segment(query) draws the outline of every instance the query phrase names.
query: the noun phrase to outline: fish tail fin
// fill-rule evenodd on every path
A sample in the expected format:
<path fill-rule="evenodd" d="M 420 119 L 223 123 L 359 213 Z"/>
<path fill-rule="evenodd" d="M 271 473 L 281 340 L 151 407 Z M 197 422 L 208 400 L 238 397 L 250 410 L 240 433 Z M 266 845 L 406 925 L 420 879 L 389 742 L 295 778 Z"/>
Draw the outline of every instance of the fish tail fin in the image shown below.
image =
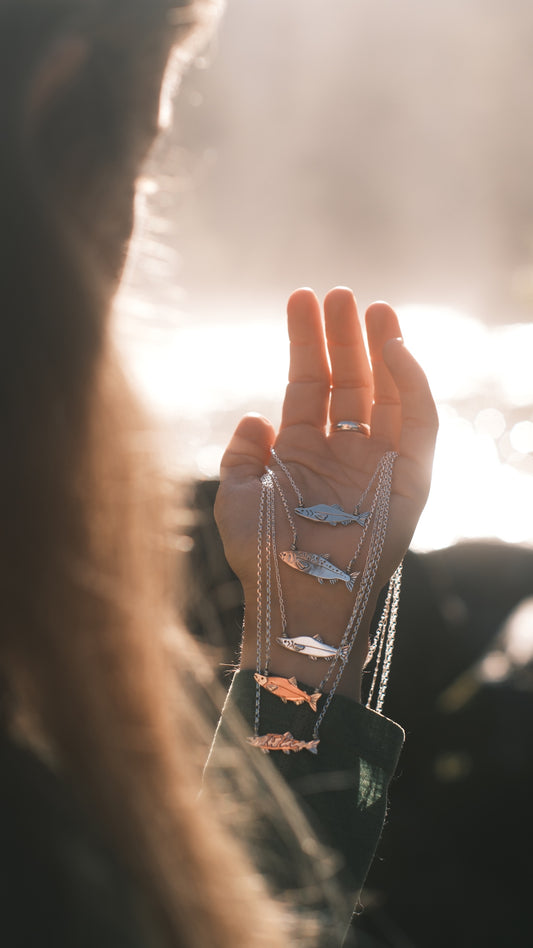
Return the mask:
<path fill-rule="evenodd" d="M 317 756 L 318 752 L 317 746 L 319 742 L 317 740 L 316 743 L 314 741 L 312 746 L 308 748 L 311 753 Z"/>
<path fill-rule="evenodd" d="M 350 592 L 353 590 L 355 583 L 356 580 L 359 575 L 359 571 L 355 571 L 355 572 L 350 573 L 350 578 L 346 583 L 347 587 Z"/>
<path fill-rule="evenodd" d="M 316 712 L 317 708 L 317 703 L 320 697 L 321 697 L 321 693 L 317 692 L 309 696 L 309 703 L 312 709 L 312 710 Z"/>

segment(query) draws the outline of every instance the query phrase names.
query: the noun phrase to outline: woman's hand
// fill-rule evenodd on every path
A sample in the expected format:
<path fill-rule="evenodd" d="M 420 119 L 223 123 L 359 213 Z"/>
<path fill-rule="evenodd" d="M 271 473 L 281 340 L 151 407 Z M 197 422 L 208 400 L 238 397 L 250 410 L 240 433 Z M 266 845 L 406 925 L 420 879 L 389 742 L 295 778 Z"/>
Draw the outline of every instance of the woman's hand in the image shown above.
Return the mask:
<path fill-rule="evenodd" d="M 397 451 L 385 543 L 372 594 L 338 691 L 359 699 L 361 674 L 368 648 L 368 629 L 379 591 L 388 580 L 407 549 L 428 494 L 437 423 L 435 406 L 423 371 L 403 345 L 398 318 L 386 303 L 374 303 L 366 312 L 366 328 L 370 359 L 369 364 L 353 293 L 342 286 L 330 291 L 324 302 L 324 321 L 316 295 L 309 289 L 298 289 L 288 300 L 290 367 L 280 429 L 277 437 L 271 424 L 259 415 L 248 415 L 239 423 L 221 462 L 221 481 L 215 512 L 228 561 L 242 582 L 245 596 L 245 629 L 240 667 L 255 668 L 256 634 L 258 516 L 262 474 L 266 465 L 274 467 L 291 511 L 299 504 L 292 485 L 270 456 L 271 446 L 291 472 L 307 507 L 318 503 L 337 504 L 352 512 L 384 452 Z M 289 636 L 320 634 L 328 644 L 339 645 L 353 607 L 356 592 L 350 593 L 343 582 L 319 584 L 315 578 L 280 564 Z M 361 526 L 331 526 L 295 516 L 299 550 L 330 555 L 331 561 L 345 570 L 361 537 Z M 324 664 L 286 650 L 275 642 L 282 626 L 273 582 L 271 675 L 293 675 L 309 685 L 317 685 L 324 673 Z M 280 498 L 276 495 L 276 525 L 279 551 L 288 550 L 293 537 Z M 345 419 L 370 425 L 370 437 L 351 431 L 332 430 L 332 426 Z M 367 511 L 373 495 L 372 489 L 362 509 Z M 361 570 L 366 548 L 355 567 Z"/>

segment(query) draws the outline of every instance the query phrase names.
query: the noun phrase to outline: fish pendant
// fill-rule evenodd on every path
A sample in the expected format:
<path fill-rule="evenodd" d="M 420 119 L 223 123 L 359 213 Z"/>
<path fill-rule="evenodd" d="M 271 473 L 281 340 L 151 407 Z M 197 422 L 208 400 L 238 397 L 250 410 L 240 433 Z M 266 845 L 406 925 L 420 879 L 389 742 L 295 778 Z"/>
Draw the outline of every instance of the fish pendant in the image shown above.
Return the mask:
<path fill-rule="evenodd" d="M 356 523 L 364 527 L 370 515 L 370 511 L 362 513 L 355 513 L 351 514 L 343 509 L 340 505 L 336 504 L 332 505 L 320 504 L 309 507 L 295 507 L 295 513 L 302 517 L 334 526 L 339 525 L 348 525 L 352 523 Z"/>
<path fill-rule="evenodd" d="M 317 710 L 317 703 L 322 694 L 319 692 L 309 694 L 298 687 L 296 678 L 292 677 L 288 679 L 281 677 L 268 677 L 256 673 L 254 676 L 255 681 L 264 688 L 278 697 L 285 703 L 289 701 L 299 705 L 307 702 L 314 712 Z"/>
<path fill-rule="evenodd" d="M 315 739 L 308 742 L 295 739 L 291 733 L 287 730 L 283 735 L 271 733 L 260 736 L 248 737 L 247 740 L 253 746 L 258 747 L 265 753 L 275 750 L 279 750 L 288 755 L 291 751 L 298 752 L 305 749 L 316 755 L 319 739 Z"/>
<path fill-rule="evenodd" d="M 298 550 L 292 550 L 279 553 L 279 557 L 288 565 L 295 569 L 316 577 L 321 584 L 327 581 L 333 584 L 341 580 L 345 583 L 348 590 L 352 591 L 359 572 L 348 573 L 331 563 L 327 554 L 321 555 Z"/>
<path fill-rule="evenodd" d="M 297 652 L 305 655 L 313 661 L 320 659 L 331 660 L 339 657 L 344 659 L 348 652 L 348 645 L 338 648 L 325 644 L 318 634 L 315 636 L 300 636 L 295 638 L 281 637 L 277 638 L 278 643 L 289 650 Z"/>

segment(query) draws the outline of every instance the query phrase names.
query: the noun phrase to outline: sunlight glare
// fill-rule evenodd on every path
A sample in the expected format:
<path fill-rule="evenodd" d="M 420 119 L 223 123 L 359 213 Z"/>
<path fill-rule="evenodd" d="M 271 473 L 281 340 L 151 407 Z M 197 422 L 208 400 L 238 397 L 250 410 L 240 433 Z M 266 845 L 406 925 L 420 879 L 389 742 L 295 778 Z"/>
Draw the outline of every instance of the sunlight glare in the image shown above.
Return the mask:
<path fill-rule="evenodd" d="M 445 307 L 435 307 L 419 305 L 399 306 L 398 313 L 406 344 L 423 366 L 431 382 L 433 393 L 437 402 L 466 398 L 476 393 L 483 383 L 489 358 L 490 341 L 488 332 L 480 321 Z"/>
<path fill-rule="evenodd" d="M 525 665 L 533 660 L 533 598 L 529 598 L 522 601 L 511 614 L 503 629 L 502 638 L 505 644 L 506 652 L 512 662 L 516 665 Z"/>
<path fill-rule="evenodd" d="M 477 320 L 441 307 L 405 306 L 400 313 L 405 340 L 425 369 L 439 405 L 440 425 L 430 497 L 412 542 L 415 549 L 428 550 L 450 545 L 462 538 L 498 538 L 509 543 L 533 543 L 533 418 L 529 407 L 533 400 L 533 376 L 530 365 L 533 348 L 533 327 L 520 325 L 491 329 Z M 220 457 L 240 415 L 252 410 L 262 412 L 277 426 L 287 376 L 288 354 L 284 316 L 266 309 L 253 321 L 237 308 L 228 313 L 217 311 L 217 321 L 206 319 L 194 322 L 184 313 L 163 305 L 151 307 L 131 298 L 117 319 L 116 336 L 133 378 L 150 407 L 168 427 L 180 476 L 217 477 Z"/>
<path fill-rule="evenodd" d="M 527 454 L 533 452 L 533 423 L 530 421 L 522 421 L 514 425 L 510 433 L 510 442 L 514 450 L 522 454 Z"/>

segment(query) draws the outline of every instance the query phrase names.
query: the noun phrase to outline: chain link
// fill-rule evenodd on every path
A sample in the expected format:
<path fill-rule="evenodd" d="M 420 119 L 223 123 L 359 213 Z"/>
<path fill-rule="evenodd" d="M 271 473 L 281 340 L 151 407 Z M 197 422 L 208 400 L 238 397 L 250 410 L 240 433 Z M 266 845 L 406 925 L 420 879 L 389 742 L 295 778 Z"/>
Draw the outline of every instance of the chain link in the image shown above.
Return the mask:
<path fill-rule="evenodd" d="M 273 447 L 271 447 L 271 455 L 280 468 L 284 472 L 292 487 L 298 499 L 298 506 L 303 507 L 305 506 L 304 498 L 286 464 L 281 460 Z M 358 516 L 362 504 L 373 485 L 381 466 L 378 464 L 369 482 L 360 497 L 354 508 L 353 514 Z"/>
<path fill-rule="evenodd" d="M 265 512 L 265 502 L 267 490 L 266 481 L 266 474 L 261 479 L 261 487 L 258 520 L 257 568 L 256 603 L 256 671 L 260 673 L 262 662 L 262 613 L 263 555 L 263 523 Z M 260 714 L 260 686 L 256 681 L 255 719 L 254 717 L 254 734 L 257 738 L 258 733 Z"/>
<path fill-rule="evenodd" d="M 374 691 L 379 675 L 379 670 L 383 645 L 385 643 L 383 660 L 377 698 L 374 710 L 378 713 L 382 712 L 385 695 L 389 677 L 393 650 L 395 641 L 396 629 L 399 606 L 402 572 L 402 562 L 390 579 L 387 600 L 390 596 L 390 613 L 386 621 L 382 624 L 379 648 L 376 660 L 371 688 L 366 704 L 367 708 L 371 708 Z"/>
<path fill-rule="evenodd" d="M 292 533 L 292 537 L 291 550 L 295 550 L 297 546 L 297 533 L 295 523 L 290 512 L 289 506 L 278 479 L 275 473 L 271 468 L 267 467 L 266 470 L 272 479 L 280 497 L 285 510 Z"/>
<path fill-rule="evenodd" d="M 272 560 L 274 565 L 274 569 L 281 621 L 281 636 L 285 638 L 287 629 L 287 621 L 279 565 L 279 558 L 277 546 L 277 540 L 275 518 L 274 495 L 273 497 L 273 506 L 271 522 L 272 536 Z"/>
<path fill-rule="evenodd" d="M 296 494 L 298 501 L 298 506 L 303 507 L 304 503 L 303 497 L 292 476 L 288 468 L 282 460 L 279 457 L 273 447 L 271 447 L 271 454 L 274 459 L 284 473 L 287 477 Z"/>
<path fill-rule="evenodd" d="M 366 610 L 384 545 L 388 520 L 392 482 L 392 472 L 397 452 L 387 452 L 380 461 L 381 468 L 376 493 L 377 498 L 375 518 L 370 538 L 368 554 L 354 606 L 335 659 L 318 687 L 322 691 L 337 667 L 337 672 L 321 711 L 315 723 L 313 738 L 316 739 L 322 722 L 334 696 L 352 650 L 361 622 Z"/>
<path fill-rule="evenodd" d="M 265 650 L 264 675 L 268 676 L 270 660 L 271 644 L 271 616 L 272 598 L 271 594 L 272 586 L 272 525 L 274 518 L 274 491 L 272 481 L 269 477 L 267 480 L 266 515 L 266 525 L 267 537 L 265 547 L 265 560 L 266 570 L 265 597 L 266 601 L 265 618 Z"/>
<path fill-rule="evenodd" d="M 366 561 L 353 608 L 336 655 L 318 688 L 321 692 L 334 675 L 330 689 L 314 727 L 313 738 L 318 739 L 319 729 L 333 698 L 347 663 L 367 607 L 384 547 L 389 517 L 393 470 L 397 452 L 387 452 L 381 459 L 355 510 L 358 514 L 362 502 L 377 479 L 377 485 L 368 518 L 358 545 L 348 566 L 350 572 L 360 554 L 369 532 L 370 536 Z M 297 542 L 296 528 L 285 496 L 275 472 L 269 467 L 262 476 L 258 520 L 257 569 L 257 630 L 256 661 L 257 673 L 268 675 L 271 647 L 272 613 L 272 562 L 281 619 L 282 635 L 286 635 L 287 621 L 278 558 L 276 526 L 276 491 L 279 496 L 292 532 L 294 550 Z M 400 565 L 391 578 L 383 611 L 369 653 L 370 660 L 376 654 L 376 662 L 367 705 L 370 709 L 377 686 L 376 711 L 381 712 L 389 676 L 397 619 L 402 570 Z M 297 496 L 299 505 L 303 507 L 303 498 L 287 467 L 272 448 L 271 455 L 287 477 Z M 261 686 L 256 682 L 254 734 L 258 737 L 260 718 Z M 263 664 L 263 631 L 265 652 Z"/>

